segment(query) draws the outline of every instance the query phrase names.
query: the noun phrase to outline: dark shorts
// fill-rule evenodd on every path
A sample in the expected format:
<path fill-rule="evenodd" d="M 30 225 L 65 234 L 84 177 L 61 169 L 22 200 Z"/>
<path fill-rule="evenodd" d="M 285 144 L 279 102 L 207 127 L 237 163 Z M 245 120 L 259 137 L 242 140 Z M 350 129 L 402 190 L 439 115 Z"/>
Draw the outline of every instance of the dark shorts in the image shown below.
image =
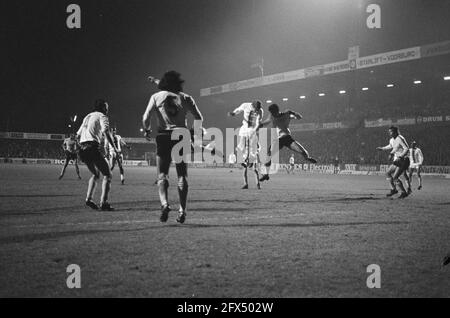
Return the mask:
<path fill-rule="evenodd" d="M 65 151 L 65 155 L 66 161 L 75 160 L 79 159 L 78 158 L 77 153 L 69 152 L 70 151 Z"/>
<path fill-rule="evenodd" d="M 410 164 L 410 159 L 408 157 L 404 157 L 404 158 L 399 159 L 395 161 L 394 162 L 393 164 L 398 167 L 402 170 L 407 170 L 409 168 Z"/>
<path fill-rule="evenodd" d="M 285 147 L 289 148 L 291 144 L 295 142 L 291 135 L 287 135 L 280 138 L 279 139 L 279 150 L 280 150 Z"/>
<path fill-rule="evenodd" d="M 101 148 L 99 144 L 95 142 L 87 142 L 81 144 L 81 148 L 79 152 L 80 159 L 87 165 L 94 165 L 104 176 L 108 176 L 111 174 L 108 162 L 106 160 L 103 155 Z"/>
<path fill-rule="evenodd" d="M 163 133 L 165 134 L 161 134 L 157 135 L 156 139 L 157 151 L 157 156 L 164 158 L 172 158 L 172 150 L 173 148 L 179 141 L 171 139 L 171 134 Z M 180 152 L 180 155 L 182 155 L 182 152 Z M 183 137 L 180 137 L 180 141 L 181 139 Z"/>

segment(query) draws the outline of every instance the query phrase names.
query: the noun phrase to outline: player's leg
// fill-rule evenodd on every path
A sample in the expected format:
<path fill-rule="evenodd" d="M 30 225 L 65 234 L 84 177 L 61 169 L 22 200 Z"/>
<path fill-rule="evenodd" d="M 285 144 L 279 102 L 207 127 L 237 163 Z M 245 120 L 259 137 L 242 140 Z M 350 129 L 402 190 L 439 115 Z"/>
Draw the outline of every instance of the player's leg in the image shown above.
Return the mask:
<path fill-rule="evenodd" d="M 391 193 L 387 194 L 388 197 L 392 196 L 398 193 L 395 182 L 394 181 L 393 176 L 395 172 L 397 167 L 395 165 L 391 165 L 386 173 L 386 178 L 390 186 L 391 191 L 389 192 Z"/>
<path fill-rule="evenodd" d="M 243 172 L 243 178 L 244 184 L 241 189 L 248 189 L 248 169 L 253 167 L 254 161 L 255 160 L 250 160 L 254 158 L 254 156 L 253 155 L 257 153 L 258 141 L 256 136 L 255 134 L 249 137 L 245 137 L 246 141 L 245 142 L 245 156 L 244 160 L 245 164 Z M 258 182 L 259 184 L 259 178 L 258 180 L 257 184 Z"/>
<path fill-rule="evenodd" d="M 252 169 L 254 171 L 256 184 L 258 189 L 260 189 L 259 172 L 258 174 L 259 163 L 260 159 L 259 158 L 260 146 L 258 136 L 256 133 L 254 133 L 248 137 L 247 148 L 247 162 L 248 162 L 244 171 L 244 185 L 243 189 L 248 189 L 248 169 Z"/>
<path fill-rule="evenodd" d="M 98 170 L 102 173 L 103 177 L 102 187 L 102 191 L 100 203 L 101 204 L 100 209 L 103 211 L 113 211 L 113 209 L 108 202 L 111 187 L 112 175 L 109 164 L 106 159 L 102 156 L 100 152 L 96 152 L 95 164 Z"/>
<path fill-rule="evenodd" d="M 66 154 L 65 162 L 59 177 L 59 180 L 61 180 L 64 176 L 66 170 L 69 164 L 70 160 L 70 159 L 69 155 Z"/>
<path fill-rule="evenodd" d="M 168 217 L 168 213 L 170 209 L 168 201 L 168 190 L 169 186 L 168 175 L 171 162 L 170 156 L 164 155 L 166 156 L 161 156 L 157 155 L 156 158 L 157 163 L 158 185 L 158 190 L 162 211 L 168 211 L 163 213 Z M 160 218 L 164 222 L 168 221 L 167 220 L 166 216 Z"/>
<path fill-rule="evenodd" d="M 115 167 L 116 161 L 116 155 L 115 153 L 111 153 L 109 156 L 109 163 L 111 171 L 113 171 Z"/>
<path fill-rule="evenodd" d="M 272 161 L 273 149 L 276 149 L 277 144 L 275 143 L 278 143 L 278 150 L 282 150 L 281 149 L 280 145 L 279 140 L 276 140 L 272 142 L 267 152 L 266 163 L 263 165 L 267 168 L 270 168 L 271 164 L 272 166 Z"/>
<path fill-rule="evenodd" d="M 393 181 L 398 188 L 400 189 L 401 193 L 400 197 L 398 198 L 404 198 L 408 196 L 406 189 L 404 187 L 403 183 L 400 178 L 403 174 L 404 176 L 405 169 L 402 167 L 396 167 L 396 169 L 393 175 Z"/>
<path fill-rule="evenodd" d="M 167 222 L 169 214 L 171 210 L 168 200 L 168 193 L 169 183 L 168 178 L 170 166 L 172 159 L 171 155 L 172 147 L 175 143 L 171 141 L 171 135 L 161 135 L 156 137 L 157 148 L 157 152 L 156 159 L 157 163 L 158 185 L 158 191 L 161 204 L 161 214 L 160 219 L 163 223 Z"/>
<path fill-rule="evenodd" d="M 250 146 L 251 147 L 250 143 L 251 141 L 250 137 L 245 137 L 245 158 L 244 162 L 248 165 L 250 161 L 251 150 Z"/>
<path fill-rule="evenodd" d="M 407 186 L 407 191 L 408 195 L 412 193 L 411 182 L 412 184 L 412 175 L 411 170 L 413 169 L 409 169 L 404 171 L 404 176 Z"/>
<path fill-rule="evenodd" d="M 187 167 L 186 163 L 182 162 L 183 163 L 176 164 L 176 168 L 178 180 L 178 190 L 180 206 L 179 213 L 177 220 L 177 222 L 182 224 L 185 222 L 187 209 L 188 186 L 187 177 Z"/>
<path fill-rule="evenodd" d="M 422 179 L 421 170 L 421 166 L 419 165 L 417 169 L 417 174 L 419 182 L 418 190 L 421 190 L 422 188 Z"/>
<path fill-rule="evenodd" d="M 258 170 L 259 163 L 255 162 L 253 165 L 253 169 L 255 176 L 255 180 L 257 187 L 257 189 L 261 189 L 261 187 L 259 179 L 259 168 Z"/>
<path fill-rule="evenodd" d="M 245 136 L 240 136 L 240 142 L 237 148 L 237 150 L 241 151 L 243 156 L 243 161 L 241 165 L 244 167 L 247 167 L 249 163 L 249 159 L 250 153 L 249 145 L 250 140 L 249 137 Z"/>
<path fill-rule="evenodd" d="M 100 173 L 93 162 L 88 162 L 84 161 L 87 167 L 92 174 L 92 175 L 88 182 L 88 188 L 86 198 L 86 205 L 91 208 L 98 211 L 99 207 L 93 202 L 93 195 L 94 195 L 97 184 L 98 181 L 100 177 Z"/>
<path fill-rule="evenodd" d="M 236 148 L 237 152 L 237 153 L 241 152 L 245 155 L 246 144 L 246 135 L 244 131 L 242 130 L 245 128 L 241 128 L 240 132 L 239 133 L 239 143 Z M 244 155 L 244 159 L 245 157 Z"/>
<path fill-rule="evenodd" d="M 315 159 L 311 158 L 308 152 L 298 141 L 293 141 L 289 146 L 290 149 L 302 155 L 306 161 L 307 161 L 314 164 L 318 162 Z"/>
<path fill-rule="evenodd" d="M 74 161 L 74 163 L 77 175 L 80 181 L 82 179 L 80 173 L 80 171 L 78 163 L 78 158 L 75 158 Z"/>
<path fill-rule="evenodd" d="M 272 164 L 272 161 L 273 149 L 278 149 L 278 151 L 281 150 L 282 146 L 280 142 L 280 139 L 276 139 L 278 140 L 273 141 L 270 146 L 267 152 L 266 161 L 263 166 L 264 172 L 261 173 L 261 177 L 258 181 L 262 182 L 270 180 L 269 173 L 270 168 Z"/>
<path fill-rule="evenodd" d="M 124 175 L 123 160 L 122 155 L 119 155 L 117 158 L 117 163 L 119 168 L 121 181 L 121 184 L 124 185 L 125 180 Z"/>
<path fill-rule="evenodd" d="M 242 187 L 242 189 L 248 189 L 248 165 L 246 165 L 245 167 L 244 165 L 243 175 L 243 179 L 244 183 Z"/>
<path fill-rule="evenodd" d="M 411 167 L 407 170 L 409 171 L 405 171 L 405 174 L 408 178 L 408 187 L 411 187 L 413 182 L 413 169 Z"/>

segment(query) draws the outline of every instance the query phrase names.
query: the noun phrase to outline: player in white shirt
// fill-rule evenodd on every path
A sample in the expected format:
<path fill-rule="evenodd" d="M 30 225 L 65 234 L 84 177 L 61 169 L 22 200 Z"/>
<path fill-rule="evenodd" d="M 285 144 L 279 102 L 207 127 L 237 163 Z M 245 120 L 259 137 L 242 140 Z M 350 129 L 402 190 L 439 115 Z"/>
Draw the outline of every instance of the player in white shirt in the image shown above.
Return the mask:
<path fill-rule="evenodd" d="M 103 154 L 101 146 L 105 137 L 112 146 L 115 152 L 119 152 L 112 140 L 109 125 L 109 120 L 107 116 L 109 110 L 109 106 L 107 102 L 103 100 L 97 100 L 94 107 L 94 111 L 86 116 L 77 134 L 80 140 L 80 158 L 87 166 L 93 176 L 89 180 L 87 195 L 86 200 L 86 205 L 95 210 L 100 209 L 93 201 L 93 197 L 97 183 L 100 178 L 100 173 L 104 175 L 102 186 L 102 191 L 100 203 L 100 208 L 103 211 L 114 211 L 108 202 L 108 196 L 110 191 L 112 176 L 108 163 Z"/>
<path fill-rule="evenodd" d="M 172 149 L 179 141 L 171 139 L 173 131 L 182 128 L 187 128 L 187 114 L 191 113 L 195 120 L 203 121 L 203 117 L 192 97 L 184 93 L 182 86 L 184 82 L 181 78 L 179 72 L 171 71 L 164 74 L 163 78 L 157 81 L 158 87 L 160 91 L 152 96 L 143 117 L 143 126 L 146 132 L 147 137 L 151 135 L 151 119 L 154 115 L 157 119 L 157 127 L 154 129 L 158 134 L 156 138 L 157 150 L 158 185 L 161 204 L 161 222 L 167 222 L 169 213 L 171 210 L 168 200 L 168 193 L 169 183 L 168 178 L 169 170 L 172 160 Z M 186 219 L 187 199 L 188 194 L 187 171 L 187 166 L 185 162 L 176 163 L 176 168 L 178 179 L 178 190 L 180 206 L 177 222 L 184 223 Z"/>
<path fill-rule="evenodd" d="M 125 183 L 123 163 L 123 155 L 122 151 L 123 147 L 131 148 L 123 140 L 121 136 L 117 134 L 117 129 L 113 128 L 111 133 L 113 140 L 114 144 L 119 152 L 116 153 L 110 143 L 105 139 L 105 152 L 110 163 L 111 171 L 113 171 L 117 162 L 120 173 L 122 186 Z"/>
<path fill-rule="evenodd" d="M 318 162 L 309 155 L 308 151 L 297 141 L 292 138 L 289 127 L 291 119 L 297 119 L 299 120 L 303 118 L 299 113 L 288 110 L 284 112 L 280 112 L 278 104 L 273 104 L 269 106 L 270 118 L 267 119 L 260 124 L 260 128 L 271 123 L 273 124 L 273 127 L 277 129 L 278 140 L 277 141 L 279 146 L 278 149 L 280 150 L 285 147 L 302 155 L 306 161 L 314 164 Z M 266 173 L 261 177 L 260 181 L 266 181 L 270 179 L 269 175 L 267 171 L 271 165 L 271 159 L 265 164 L 266 168 Z M 276 146 L 272 144 L 270 148 L 268 154 L 269 159 L 272 155 L 272 150 Z"/>
<path fill-rule="evenodd" d="M 244 169 L 243 174 L 244 184 L 242 189 L 248 189 L 248 169 L 253 167 L 257 188 L 260 189 L 260 185 L 258 169 L 259 153 L 259 144 L 257 131 L 263 117 L 262 102 L 257 100 L 255 101 L 241 104 L 240 106 L 233 111 L 228 113 L 229 116 L 233 117 L 239 114 L 243 113 L 243 124 L 239 132 L 240 140 L 237 149 L 242 152 L 244 157 L 243 164 Z"/>
<path fill-rule="evenodd" d="M 235 165 L 237 162 L 237 158 L 235 154 L 233 153 L 229 155 L 228 163 L 231 165 Z"/>
<path fill-rule="evenodd" d="M 410 163 L 409 156 L 408 158 L 409 147 L 404 137 L 401 134 L 400 136 L 398 127 L 393 126 L 389 128 L 389 134 L 391 138 L 389 143 L 390 144 L 384 147 L 378 147 L 377 150 L 384 151 L 391 150 L 390 154 L 389 159 L 393 161 L 386 174 L 386 175 L 390 185 L 391 189 L 390 193 L 386 196 L 391 197 L 398 193 L 397 187 L 399 187 L 401 191 L 400 199 L 406 198 L 408 194 L 404 187 L 400 177 L 408 170 Z"/>
<path fill-rule="evenodd" d="M 60 181 L 64 176 L 65 172 L 68 166 L 70 161 L 73 161 L 74 163 L 78 179 L 82 180 L 81 179 L 78 163 L 78 156 L 79 146 L 75 134 L 71 134 L 70 137 L 64 140 L 62 147 L 64 151 L 65 155 L 65 163 L 61 172 L 59 179 Z"/>
<path fill-rule="evenodd" d="M 290 158 L 289 159 L 289 165 L 287 169 L 287 173 L 290 174 L 290 173 L 294 173 L 295 169 L 295 158 L 294 154 L 291 154 Z"/>
<path fill-rule="evenodd" d="M 413 191 L 411 189 L 411 184 L 413 179 L 413 175 L 415 171 L 416 172 L 418 177 L 419 183 L 418 190 L 422 190 L 422 179 L 421 172 L 424 159 L 423 153 L 422 153 L 421 149 L 417 147 L 417 142 L 413 141 L 409 150 L 409 158 L 410 162 L 409 173 L 409 180 L 408 184 L 409 188 L 409 191 Z"/>

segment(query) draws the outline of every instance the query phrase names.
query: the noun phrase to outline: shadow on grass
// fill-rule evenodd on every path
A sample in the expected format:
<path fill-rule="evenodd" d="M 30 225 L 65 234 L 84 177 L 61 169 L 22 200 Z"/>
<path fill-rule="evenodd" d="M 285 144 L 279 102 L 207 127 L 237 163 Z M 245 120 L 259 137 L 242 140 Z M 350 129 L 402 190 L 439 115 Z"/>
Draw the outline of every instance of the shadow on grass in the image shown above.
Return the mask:
<path fill-rule="evenodd" d="M 330 227 L 351 226 L 374 225 L 398 225 L 409 224 L 409 222 L 395 221 L 382 221 L 378 222 L 355 222 L 333 223 L 286 223 L 264 224 L 248 224 L 244 223 L 240 224 L 227 224 L 223 225 L 215 224 L 186 224 L 182 227 L 195 228 L 240 228 L 271 227 L 299 228 L 318 227 Z"/>
<path fill-rule="evenodd" d="M 298 200 L 280 200 L 275 202 L 279 204 L 290 203 L 327 203 L 327 202 L 331 203 L 342 202 L 346 203 L 353 202 L 376 201 L 386 200 L 386 197 L 363 196 L 357 197 L 348 197 L 332 198 L 328 197 L 320 197 L 302 198 L 298 198 Z M 232 203 L 236 204 L 243 203 L 255 203 L 255 200 L 245 199 L 246 200 L 234 199 L 211 199 L 209 200 L 189 200 L 190 203 Z M 258 200 L 258 202 L 262 201 L 266 201 L 273 202 L 273 198 L 269 198 L 266 200 Z"/>
<path fill-rule="evenodd" d="M 48 208 L 30 209 L 26 209 L 24 210 L 20 209 L 0 211 L 0 217 L 12 216 L 35 215 L 40 215 L 50 213 L 55 213 L 59 212 L 63 213 L 72 212 L 80 213 L 88 211 L 89 212 L 102 212 L 100 211 L 95 211 L 85 206 L 83 200 L 81 200 L 80 204 L 68 206 L 52 207 Z M 159 206 L 159 200 L 150 201 L 148 200 L 146 201 L 129 201 L 112 203 L 112 206 L 116 208 L 115 212 L 144 211 L 155 205 Z M 122 207 L 133 204 L 133 207 Z"/>
<path fill-rule="evenodd" d="M 0 198 L 43 198 L 62 197 L 73 197 L 78 195 L 72 194 L 29 194 L 18 194 L 14 195 L 10 194 L 12 195 L 0 195 Z"/>
<path fill-rule="evenodd" d="M 373 201 L 384 200 L 387 198 L 383 197 L 370 197 L 367 196 L 363 197 L 356 197 L 350 198 L 348 197 L 340 198 L 325 200 L 322 201 L 329 202 L 352 202 L 357 201 L 355 202 L 364 201 Z"/>
<path fill-rule="evenodd" d="M 186 224 L 182 225 L 174 224 L 156 224 L 153 226 L 149 226 L 142 228 L 129 229 L 101 230 L 97 229 L 89 230 L 67 231 L 29 234 L 5 237 L 0 238 L 0 245 L 23 243 L 28 243 L 36 241 L 49 240 L 57 240 L 70 237 L 79 236 L 132 232 L 167 229 L 180 229 L 217 228 L 298 228 L 321 227 L 338 227 L 372 225 L 398 225 L 409 224 L 409 222 L 393 221 L 382 221 L 378 222 L 355 222 L 333 223 L 290 223 L 258 224 L 247 223 L 233 224 Z"/>
<path fill-rule="evenodd" d="M 28 243 L 36 241 L 55 240 L 77 236 L 93 235 L 100 234 L 108 234 L 115 233 L 132 232 L 141 231 L 151 229 L 149 228 L 141 228 L 137 229 L 132 229 L 110 230 L 101 230 L 97 229 L 93 230 L 82 230 L 72 231 L 52 232 L 46 233 L 28 234 L 15 236 L 5 237 L 0 238 L 0 245 L 20 243 Z M 163 225 L 158 226 L 163 228 Z"/>
<path fill-rule="evenodd" d="M 220 207 L 208 207 L 206 208 L 195 208 L 195 212 L 208 212 L 212 211 L 221 212 L 246 212 L 252 210 L 252 209 L 244 207 L 240 208 L 236 208 Z"/>

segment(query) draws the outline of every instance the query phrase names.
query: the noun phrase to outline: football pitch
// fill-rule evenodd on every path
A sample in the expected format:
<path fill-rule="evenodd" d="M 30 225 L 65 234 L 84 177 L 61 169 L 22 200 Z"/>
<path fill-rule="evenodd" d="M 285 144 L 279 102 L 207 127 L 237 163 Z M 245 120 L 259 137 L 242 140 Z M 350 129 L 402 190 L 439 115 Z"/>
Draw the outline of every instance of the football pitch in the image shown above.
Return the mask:
<path fill-rule="evenodd" d="M 241 190 L 242 181 L 240 169 L 191 169 L 189 173 L 190 197 L 186 225 L 176 224 L 177 196 L 175 171 L 171 168 L 170 199 L 174 209 L 167 224 L 159 223 L 159 202 L 155 185 L 156 173 L 155 168 L 126 168 L 126 186 L 121 186 L 116 170 L 110 200 L 116 212 L 96 212 L 83 207 L 89 172 L 82 166 L 83 181 L 76 180 L 74 168 L 69 166 L 64 180 L 57 181 L 60 166 L 12 165 L 1 164 L 0 172 L 0 297 L 224 297 L 228 298 L 239 297 L 450 297 L 450 266 L 442 267 L 442 260 L 450 251 L 450 179 L 424 176 L 424 188 L 405 200 L 388 199 L 386 181 L 383 177 L 367 176 L 321 175 L 305 173 L 292 175 L 276 174 L 258 191 L 249 172 L 250 190 Z M 68 289 L 66 267 L 75 263 L 81 267 L 81 289 Z M 381 288 L 369 289 L 366 283 L 368 277 L 367 266 L 377 264 L 381 270 Z M 96 202 L 101 193 L 97 187 Z"/>

